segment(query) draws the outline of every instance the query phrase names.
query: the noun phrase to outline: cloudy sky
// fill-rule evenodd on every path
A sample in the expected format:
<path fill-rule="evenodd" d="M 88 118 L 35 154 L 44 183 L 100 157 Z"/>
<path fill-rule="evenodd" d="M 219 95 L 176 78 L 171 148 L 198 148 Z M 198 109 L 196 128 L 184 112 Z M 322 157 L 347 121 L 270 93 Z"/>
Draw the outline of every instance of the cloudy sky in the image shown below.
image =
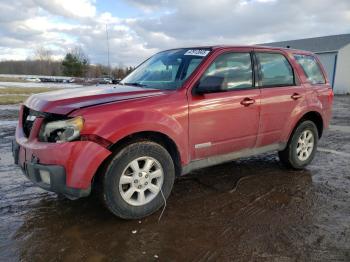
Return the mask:
<path fill-rule="evenodd" d="M 108 25 L 111 61 L 112 65 L 135 65 L 154 53 L 163 49 L 185 46 L 215 44 L 252 44 L 257 43 L 345 33 L 350 33 L 350 0 L 200 0 L 57 0 L 0 0 L 0 60 L 33 58 L 34 50 L 41 46 L 51 49 L 56 59 L 62 58 L 66 51 L 78 45 L 87 53 L 92 63 L 107 63 L 106 25 Z"/>

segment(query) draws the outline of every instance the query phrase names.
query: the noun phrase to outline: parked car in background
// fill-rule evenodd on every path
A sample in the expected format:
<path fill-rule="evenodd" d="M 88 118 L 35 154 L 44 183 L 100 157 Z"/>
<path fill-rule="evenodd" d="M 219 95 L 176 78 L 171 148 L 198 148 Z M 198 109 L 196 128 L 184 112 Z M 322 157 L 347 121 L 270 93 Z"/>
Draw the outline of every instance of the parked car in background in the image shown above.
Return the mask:
<path fill-rule="evenodd" d="M 117 216 L 127 219 L 138 219 L 151 214 L 159 209 L 171 192 L 175 177 L 186 174 L 197 169 L 241 158 L 268 152 L 277 152 L 281 162 L 289 168 L 302 169 L 313 160 L 319 140 L 330 121 L 333 97 L 332 89 L 318 58 L 310 52 L 288 49 L 253 46 L 215 46 L 199 48 L 183 48 L 164 51 L 153 56 L 134 70 L 116 86 L 62 90 L 33 95 L 21 106 L 13 151 L 15 160 L 29 179 L 44 189 L 62 194 L 72 199 L 88 196 L 95 189 L 108 209 Z"/>
<path fill-rule="evenodd" d="M 116 78 L 112 79 L 112 84 L 119 84 L 121 80 L 122 79 L 114 79 Z"/>
<path fill-rule="evenodd" d="M 39 78 L 35 77 L 29 77 L 24 79 L 26 80 L 24 81 L 33 82 L 41 82 L 41 80 Z"/>
<path fill-rule="evenodd" d="M 52 83 L 56 82 L 56 79 L 53 77 L 40 77 L 40 81 L 44 83 Z"/>
<path fill-rule="evenodd" d="M 113 82 L 111 78 L 109 77 L 101 77 L 103 78 L 99 78 L 97 79 L 99 84 L 112 84 Z"/>

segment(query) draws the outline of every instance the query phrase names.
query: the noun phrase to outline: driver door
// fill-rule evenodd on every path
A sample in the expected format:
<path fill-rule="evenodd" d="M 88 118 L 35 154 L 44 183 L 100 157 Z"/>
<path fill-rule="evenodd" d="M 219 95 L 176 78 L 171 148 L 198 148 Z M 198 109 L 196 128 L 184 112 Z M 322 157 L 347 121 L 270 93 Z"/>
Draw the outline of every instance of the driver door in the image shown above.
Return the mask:
<path fill-rule="evenodd" d="M 189 98 L 189 135 L 192 160 L 207 158 L 213 156 L 220 155 L 245 149 L 251 149 L 255 147 L 257 137 L 259 121 L 260 95 L 259 89 L 255 88 L 254 79 L 252 56 L 249 49 L 244 50 L 240 49 L 239 51 L 228 52 L 217 55 L 201 77 L 198 84 L 205 80 L 208 76 L 219 77 L 223 78 L 223 86 L 222 91 L 199 94 L 198 95 L 194 89 Z"/>

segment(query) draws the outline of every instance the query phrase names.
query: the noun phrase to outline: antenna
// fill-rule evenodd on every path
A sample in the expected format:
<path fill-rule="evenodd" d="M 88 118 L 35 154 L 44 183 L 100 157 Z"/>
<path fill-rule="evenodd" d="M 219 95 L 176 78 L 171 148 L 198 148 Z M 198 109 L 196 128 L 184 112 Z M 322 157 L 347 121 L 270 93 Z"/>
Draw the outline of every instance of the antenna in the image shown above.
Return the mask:
<path fill-rule="evenodd" d="M 106 32 L 107 48 L 107 60 L 109 75 L 109 77 L 111 77 L 111 73 L 110 62 L 110 58 L 109 43 L 109 37 L 108 30 L 108 26 L 106 23 Z"/>

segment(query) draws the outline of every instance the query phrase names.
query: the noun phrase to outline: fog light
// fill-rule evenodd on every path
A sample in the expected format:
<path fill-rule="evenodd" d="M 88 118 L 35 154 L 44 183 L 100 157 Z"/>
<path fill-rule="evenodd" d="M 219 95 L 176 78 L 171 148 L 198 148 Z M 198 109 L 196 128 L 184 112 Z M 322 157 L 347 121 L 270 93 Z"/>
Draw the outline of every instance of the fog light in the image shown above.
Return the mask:
<path fill-rule="evenodd" d="M 50 184 L 50 173 L 46 170 L 41 170 L 39 171 L 40 175 L 41 181 L 46 184 Z"/>

